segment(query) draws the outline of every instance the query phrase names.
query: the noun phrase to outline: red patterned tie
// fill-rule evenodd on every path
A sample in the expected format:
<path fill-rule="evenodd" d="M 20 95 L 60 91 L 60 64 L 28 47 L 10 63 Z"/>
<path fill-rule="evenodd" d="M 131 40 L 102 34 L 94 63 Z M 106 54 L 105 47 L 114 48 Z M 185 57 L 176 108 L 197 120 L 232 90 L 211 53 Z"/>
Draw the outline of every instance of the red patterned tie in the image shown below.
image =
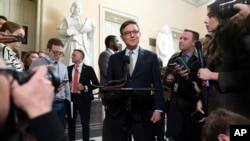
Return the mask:
<path fill-rule="evenodd" d="M 77 89 L 78 81 L 79 73 L 78 69 L 79 65 L 77 63 L 75 66 L 74 76 L 73 83 L 73 93 L 78 93 L 78 87 Z"/>

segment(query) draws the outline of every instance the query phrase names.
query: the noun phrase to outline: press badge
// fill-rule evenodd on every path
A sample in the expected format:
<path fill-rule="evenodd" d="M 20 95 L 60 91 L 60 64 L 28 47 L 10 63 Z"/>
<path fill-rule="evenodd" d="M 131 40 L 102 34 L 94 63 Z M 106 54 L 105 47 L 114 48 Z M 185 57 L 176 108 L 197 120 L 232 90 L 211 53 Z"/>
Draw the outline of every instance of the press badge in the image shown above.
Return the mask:
<path fill-rule="evenodd" d="M 176 93 L 178 90 L 178 85 L 179 87 L 178 83 L 175 83 L 174 86 L 174 92 Z"/>

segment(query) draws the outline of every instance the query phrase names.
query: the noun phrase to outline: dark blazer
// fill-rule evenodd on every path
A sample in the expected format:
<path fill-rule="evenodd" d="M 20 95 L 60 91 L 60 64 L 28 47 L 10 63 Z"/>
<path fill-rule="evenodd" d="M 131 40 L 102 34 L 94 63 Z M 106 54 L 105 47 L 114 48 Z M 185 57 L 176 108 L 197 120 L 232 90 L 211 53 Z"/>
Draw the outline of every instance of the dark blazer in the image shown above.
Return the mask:
<path fill-rule="evenodd" d="M 231 46 L 227 47 L 228 49 L 224 51 L 221 58 L 223 63 L 215 64 L 214 62 L 208 61 L 207 66 L 212 72 L 219 72 L 218 81 L 210 81 L 210 86 L 208 90 L 208 112 L 210 112 L 217 108 L 224 108 L 250 118 L 250 89 L 249 85 L 250 77 L 250 35 L 245 35 L 237 38 L 237 42 Z"/>
<path fill-rule="evenodd" d="M 126 75 L 126 64 L 124 60 L 126 49 L 111 56 L 110 59 L 108 68 L 107 81 L 114 80 L 119 80 L 123 79 L 127 76 L 127 84 L 123 87 L 132 88 L 153 88 L 157 89 L 152 96 L 152 91 L 145 90 L 141 91 L 133 91 L 133 95 L 138 98 L 137 99 L 136 103 L 132 103 L 133 108 L 138 108 L 138 110 L 145 110 L 143 111 L 152 110 L 162 110 L 163 112 L 164 106 L 164 101 L 162 85 L 160 70 L 159 62 L 156 54 L 152 52 L 139 48 L 138 57 L 132 76 Z M 113 114 L 113 116 L 116 116 L 124 106 L 124 91 L 120 92 L 115 91 L 111 96 L 106 99 L 108 107 L 107 111 Z"/>
<path fill-rule="evenodd" d="M 93 96 L 92 90 L 96 89 L 96 87 L 90 84 L 99 85 L 99 83 L 93 68 L 90 66 L 88 66 L 84 64 L 82 66 L 82 70 L 80 74 L 79 84 L 80 83 L 88 87 L 88 91 L 87 92 L 83 91 L 85 90 L 81 91 L 81 94 L 85 101 L 89 102 L 93 100 L 94 97 Z M 72 66 L 68 66 L 68 72 L 69 82 L 72 82 L 72 71 L 74 67 L 74 65 L 70 65 Z"/>
<path fill-rule="evenodd" d="M 193 81 L 194 82 L 196 82 L 201 89 L 202 85 L 201 87 L 201 81 L 197 76 L 198 69 L 201 68 L 200 61 L 199 63 L 198 53 L 196 49 L 194 49 L 194 53 L 193 54 L 190 58 L 186 64 L 189 67 L 190 71 L 189 76 L 187 80 L 182 77 L 178 74 L 173 73 L 174 77 L 175 75 L 175 80 L 172 84 L 177 83 L 178 85 L 178 90 L 172 95 L 172 99 L 176 99 L 178 104 L 183 104 L 189 102 L 195 103 L 194 104 L 195 106 L 197 101 L 196 95 L 197 97 L 197 93 L 194 87 Z M 181 57 L 182 56 L 182 52 L 179 52 L 172 55 L 168 63 L 169 64 L 175 63 L 177 57 Z M 166 76 L 173 72 L 171 72 L 171 68 L 167 68 L 166 74 L 165 74 Z"/>

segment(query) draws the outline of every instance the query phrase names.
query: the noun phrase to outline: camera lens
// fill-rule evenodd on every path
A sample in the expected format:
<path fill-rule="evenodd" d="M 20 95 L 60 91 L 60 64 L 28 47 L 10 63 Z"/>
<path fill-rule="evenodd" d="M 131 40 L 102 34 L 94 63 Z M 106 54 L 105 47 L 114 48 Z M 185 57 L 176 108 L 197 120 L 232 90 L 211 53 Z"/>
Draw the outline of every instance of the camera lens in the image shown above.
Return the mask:
<path fill-rule="evenodd" d="M 234 4 L 238 3 L 245 4 L 250 4 L 250 0 L 231 0 L 233 1 L 228 1 L 230 2 L 223 3 L 219 5 L 219 8 L 222 18 L 229 18 L 236 14 L 236 13 L 239 11 L 233 8 Z"/>
<path fill-rule="evenodd" d="M 17 82 L 20 84 L 23 84 L 27 82 L 32 77 L 34 73 L 31 71 L 25 71 L 21 72 L 14 72 L 13 75 L 14 79 L 18 81 Z M 52 84 L 55 88 L 56 91 L 59 86 L 61 81 L 60 82 L 60 78 L 57 74 L 57 73 L 54 72 L 54 68 L 52 67 L 48 67 L 48 72 L 45 77 L 52 82 Z"/>
<path fill-rule="evenodd" d="M 230 2 L 223 3 L 219 5 L 219 7 L 222 18 L 228 18 L 236 14 L 238 11 L 233 8 L 233 6 L 236 2 L 237 4 L 237 1 L 228 1 Z"/>

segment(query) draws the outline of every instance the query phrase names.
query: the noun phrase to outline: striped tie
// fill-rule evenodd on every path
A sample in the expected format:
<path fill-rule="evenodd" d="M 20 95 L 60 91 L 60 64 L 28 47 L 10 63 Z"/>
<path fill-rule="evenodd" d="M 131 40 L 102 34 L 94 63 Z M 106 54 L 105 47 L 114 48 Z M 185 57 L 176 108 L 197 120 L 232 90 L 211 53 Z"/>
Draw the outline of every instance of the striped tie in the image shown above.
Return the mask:
<path fill-rule="evenodd" d="M 133 51 L 129 51 L 129 59 L 130 57 L 129 70 L 130 76 L 132 76 L 134 64 L 133 55 Z"/>

